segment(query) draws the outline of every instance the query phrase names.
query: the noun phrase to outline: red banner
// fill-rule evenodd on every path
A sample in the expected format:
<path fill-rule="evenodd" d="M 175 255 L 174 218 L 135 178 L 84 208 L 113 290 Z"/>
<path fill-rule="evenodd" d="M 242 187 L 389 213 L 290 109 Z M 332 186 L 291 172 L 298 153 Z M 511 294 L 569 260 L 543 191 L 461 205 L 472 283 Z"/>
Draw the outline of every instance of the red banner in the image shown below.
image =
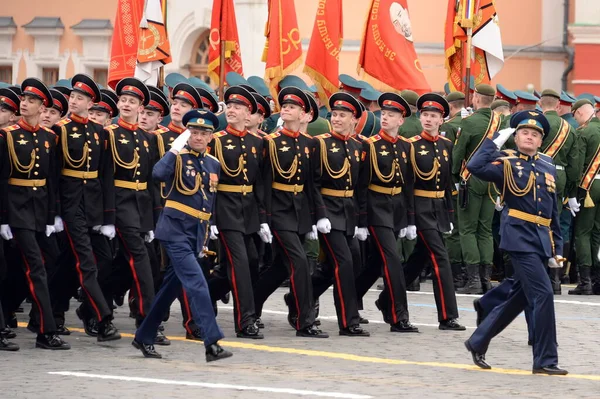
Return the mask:
<path fill-rule="evenodd" d="M 265 79 L 268 83 L 273 98 L 277 99 L 277 90 L 278 84 L 283 77 L 299 66 L 302 61 L 302 50 L 300 33 L 298 27 L 294 3 L 294 0 L 269 0 L 269 12 L 268 19 L 265 31 L 266 41 L 263 53 L 262 61 L 266 62 Z"/>
<path fill-rule="evenodd" d="M 233 0 L 214 0 L 213 3 L 210 34 L 209 38 L 210 42 L 209 57 L 208 74 L 213 83 L 220 85 L 221 46 L 224 45 L 225 70 L 224 72 L 225 76 L 228 72 L 236 72 L 243 76 L 242 60 L 236 19 Z"/>
<path fill-rule="evenodd" d="M 343 40 L 342 5 L 342 0 L 319 0 L 315 22 L 305 63 L 304 71 L 315 83 L 322 104 L 328 104 L 328 98 L 334 93 L 338 91 L 339 61 L 339 55 Z"/>
<path fill-rule="evenodd" d="M 108 73 L 108 85 L 114 89 L 116 85 L 122 78 L 134 76 L 134 72 L 137 62 L 139 38 L 139 25 L 143 14 L 144 4 L 144 0 L 118 0 L 116 15 L 111 47 L 111 54 Z"/>
<path fill-rule="evenodd" d="M 414 46 L 410 19 L 408 11 L 407 0 L 372 0 L 365 27 L 358 64 L 358 74 L 363 70 L 365 75 L 376 81 L 377 88 L 381 90 L 400 90 L 409 89 L 421 94 L 431 90 L 420 66 Z"/>

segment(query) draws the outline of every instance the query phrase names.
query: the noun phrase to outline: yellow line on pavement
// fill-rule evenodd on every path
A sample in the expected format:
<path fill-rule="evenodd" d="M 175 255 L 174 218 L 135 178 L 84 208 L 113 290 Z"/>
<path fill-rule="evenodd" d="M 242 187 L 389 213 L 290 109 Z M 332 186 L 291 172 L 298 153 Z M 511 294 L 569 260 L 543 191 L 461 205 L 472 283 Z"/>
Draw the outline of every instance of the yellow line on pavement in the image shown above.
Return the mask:
<path fill-rule="evenodd" d="M 528 370 L 497 368 L 493 368 L 490 370 L 484 370 L 474 365 L 455 363 L 415 361 L 365 356 L 344 353 L 283 347 L 254 344 L 245 342 L 222 340 L 221 345 L 226 347 L 260 351 L 275 353 L 282 353 L 343 360 L 348 361 L 364 363 L 395 365 L 409 365 L 453 369 L 485 372 L 509 375 L 524 375 L 531 376 L 532 372 Z M 600 381 L 600 375 L 576 374 L 570 374 L 566 376 L 551 376 L 555 377 L 596 381 Z M 181 336 L 167 336 L 171 341 L 180 341 L 192 344 L 202 344 L 201 341 L 189 340 Z M 128 333 L 121 333 L 122 337 L 129 338 L 134 338 L 134 334 Z M 80 328 L 68 328 L 72 331 L 85 333 L 84 329 Z M 19 327 L 26 327 L 28 323 L 19 323 Z M 551 377 L 546 375 L 538 375 L 544 377 Z"/>

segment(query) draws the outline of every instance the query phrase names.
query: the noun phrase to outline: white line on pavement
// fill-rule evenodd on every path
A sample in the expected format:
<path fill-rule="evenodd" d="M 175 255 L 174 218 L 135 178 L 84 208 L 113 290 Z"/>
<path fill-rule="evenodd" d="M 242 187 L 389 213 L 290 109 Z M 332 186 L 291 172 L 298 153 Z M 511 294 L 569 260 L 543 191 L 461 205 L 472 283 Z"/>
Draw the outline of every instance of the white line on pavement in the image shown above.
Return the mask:
<path fill-rule="evenodd" d="M 369 399 L 373 396 L 335 392 L 302 390 L 287 388 L 261 387 L 238 385 L 215 383 L 209 383 L 189 381 L 172 380 L 148 378 L 110 375 L 93 374 L 78 372 L 60 371 L 58 372 L 49 372 L 47 374 L 74 377 L 124 381 L 129 382 L 136 382 L 169 385 L 174 385 L 220 389 L 243 391 L 252 391 L 270 393 L 279 393 L 304 396 L 312 396 L 347 399 Z"/>

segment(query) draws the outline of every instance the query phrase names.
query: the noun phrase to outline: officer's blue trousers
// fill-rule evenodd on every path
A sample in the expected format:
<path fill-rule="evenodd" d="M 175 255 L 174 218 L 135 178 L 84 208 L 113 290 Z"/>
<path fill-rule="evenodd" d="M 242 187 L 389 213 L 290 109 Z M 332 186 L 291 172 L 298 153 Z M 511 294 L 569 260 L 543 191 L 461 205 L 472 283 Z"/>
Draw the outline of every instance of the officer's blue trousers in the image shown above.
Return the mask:
<path fill-rule="evenodd" d="M 552 285 L 546 271 L 545 260 L 539 254 L 522 252 L 509 252 L 515 271 L 515 280 L 507 299 L 491 311 L 469 339 L 469 343 L 474 350 L 480 353 L 486 353 L 491 340 L 502 331 L 524 310 L 527 305 L 531 306 L 531 318 L 533 329 L 533 368 L 539 368 L 558 364 L 555 316 Z"/>
<path fill-rule="evenodd" d="M 141 325 L 136 332 L 135 338 L 138 342 L 146 344 L 153 344 L 155 339 L 158 327 L 165 315 L 183 287 L 188 297 L 194 321 L 199 326 L 204 344 L 208 347 L 224 337 L 223 333 L 217 324 L 206 280 L 196 257 L 196 244 L 187 241 L 181 242 L 161 241 L 171 262 L 159 291 L 156 296 L 149 312 Z"/>

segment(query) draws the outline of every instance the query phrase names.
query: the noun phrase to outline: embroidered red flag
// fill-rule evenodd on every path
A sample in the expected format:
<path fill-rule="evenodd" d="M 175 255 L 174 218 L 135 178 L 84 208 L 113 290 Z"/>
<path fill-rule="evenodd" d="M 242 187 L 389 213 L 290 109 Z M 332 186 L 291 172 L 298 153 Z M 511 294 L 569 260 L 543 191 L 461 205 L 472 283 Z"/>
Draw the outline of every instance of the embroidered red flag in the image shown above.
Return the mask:
<path fill-rule="evenodd" d="M 142 17 L 144 6 L 144 0 L 118 0 L 116 15 L 111 47 L 111 54 L 107 79 L 108 85 L 114 89 L 116 85 L 122 78 L 134 76 L 134 72 L 137 62 L 139 38 L 139 25 Z"/>
<path fill-rule="evenodd" d="M 242 60 L 236 19 L 233 0 L 214 0 L 213 3 L 211 22 L 208 74 L 212 81 L 219 86 L 220 82 L 221 44 L 224 43 L 225 49 L 225 75 L 229 72 L 236 72 L 243 76 Z"/>

